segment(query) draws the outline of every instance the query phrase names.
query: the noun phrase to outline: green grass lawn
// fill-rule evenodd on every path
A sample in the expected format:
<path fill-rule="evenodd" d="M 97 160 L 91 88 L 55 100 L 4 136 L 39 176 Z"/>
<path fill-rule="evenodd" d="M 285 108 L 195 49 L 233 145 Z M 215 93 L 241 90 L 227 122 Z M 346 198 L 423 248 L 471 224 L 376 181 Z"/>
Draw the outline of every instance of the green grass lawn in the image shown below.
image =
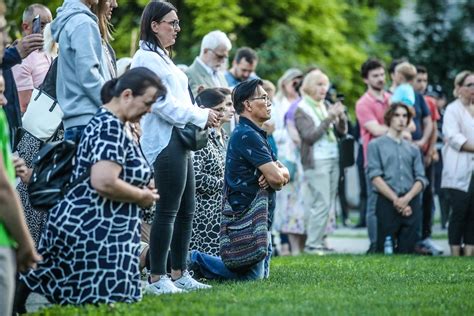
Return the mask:
<path fill-rule="evenodd" d="M 271 276 L 269 280 L 257 282 L 241 282 L 215 283 L 212 290 L 190 293 L 157 297 L 147 296 L 139 303 L 78 307 L 53 307 L 40 311 L 39 315 L 189 315 L 236 315 L 240 316 L 271 315 L 402 315 L 406 314 L 427 315 L 474 315 L 474 260 L 467 258 L 399 256 L 388 257 L 382 256 L 366 256 L 335 255 L 331 256 L 310 256 L 277 258 L 272 261 Z"/>

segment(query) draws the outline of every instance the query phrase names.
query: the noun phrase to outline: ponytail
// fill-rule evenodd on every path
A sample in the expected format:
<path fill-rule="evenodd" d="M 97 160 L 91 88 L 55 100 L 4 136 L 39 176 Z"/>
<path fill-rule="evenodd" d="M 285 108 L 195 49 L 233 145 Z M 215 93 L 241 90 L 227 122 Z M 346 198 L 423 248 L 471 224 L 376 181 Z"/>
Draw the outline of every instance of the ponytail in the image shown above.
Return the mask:
<path fill-rule="evenodd" d="M 107 81 L 104 85 L 101 90 L 101 100 L 103 104 L 109 103 L 111 100 L 115 95 L 115 90 L 118 80 L 118 78 L 114 78 L 114 79 Z"/>

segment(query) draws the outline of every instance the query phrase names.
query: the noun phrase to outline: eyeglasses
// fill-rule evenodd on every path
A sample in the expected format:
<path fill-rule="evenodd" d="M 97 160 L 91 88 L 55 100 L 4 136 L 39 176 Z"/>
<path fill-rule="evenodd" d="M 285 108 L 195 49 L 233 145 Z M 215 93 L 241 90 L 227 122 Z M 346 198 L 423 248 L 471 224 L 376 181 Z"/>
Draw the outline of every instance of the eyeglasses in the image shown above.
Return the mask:
<path fill-rule="evenodd" d="M 166 23 L 170 25 L 175 29 L 178 29 L 180 25 L 179 26 L 180 21 L 178 20 L 174 20 L 172 21 L 161 21 L 158 23 Z"/>
<path fill-rule="evenodd" d="M 248 100 L 262 100 L 267 104 L 271 103 L 269 98 L 268 95 L 263 95 L 265 96 L 251 98 Z"/>
<path fill-rule="evenodd" d="M 228 55 L 224 55 L 218 54 L 212 49 L 208 49 L 217 57 L 218 60 L 224 60 L 228 58 Z"/>

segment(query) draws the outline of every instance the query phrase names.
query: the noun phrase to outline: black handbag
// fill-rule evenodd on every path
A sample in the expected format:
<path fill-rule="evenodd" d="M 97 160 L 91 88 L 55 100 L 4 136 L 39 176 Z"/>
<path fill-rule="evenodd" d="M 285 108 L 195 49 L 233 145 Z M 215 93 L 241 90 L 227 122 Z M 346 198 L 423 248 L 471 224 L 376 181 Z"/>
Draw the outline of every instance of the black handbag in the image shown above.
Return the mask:
<path fill-rule="evenodd" d="M 354 142 L 355 142 L 354 138 L 350 135 L 344 135 L 339 139 L 339 143 L 340 163 L 342 168 L 347 168 L 353 165 L 354 165 L 355 161 L 354 152 Z"/>
<path fill-rule="evenodd" d="M 208 129 L 203 129 L 189 122 L 184 128 L 176 128 L 177 135 L 184 146 L 188 149 L 192 151 L 196 151 L 205 147 L 206 147 L 209 137 L 209 133 Z"/>

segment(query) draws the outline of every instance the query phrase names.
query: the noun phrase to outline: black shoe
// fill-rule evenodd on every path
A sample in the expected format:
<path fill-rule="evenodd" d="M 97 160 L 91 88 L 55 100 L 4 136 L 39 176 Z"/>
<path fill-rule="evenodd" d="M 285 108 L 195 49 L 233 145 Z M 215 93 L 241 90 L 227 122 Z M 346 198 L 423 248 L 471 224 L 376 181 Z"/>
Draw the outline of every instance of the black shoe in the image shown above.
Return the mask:
<path fill-rule="evenodd" d="M 375 254 L 376 252 L 376 245 L 375 243 L 371 243 L 368 250 L 367 250 L 366 254 Z"/>
<path fill-rule="evenodd" d="M 359 223 L 354 226 L 353 227 L 354 229 L 365 228 L 367 227 L 365 223 Z"/>

